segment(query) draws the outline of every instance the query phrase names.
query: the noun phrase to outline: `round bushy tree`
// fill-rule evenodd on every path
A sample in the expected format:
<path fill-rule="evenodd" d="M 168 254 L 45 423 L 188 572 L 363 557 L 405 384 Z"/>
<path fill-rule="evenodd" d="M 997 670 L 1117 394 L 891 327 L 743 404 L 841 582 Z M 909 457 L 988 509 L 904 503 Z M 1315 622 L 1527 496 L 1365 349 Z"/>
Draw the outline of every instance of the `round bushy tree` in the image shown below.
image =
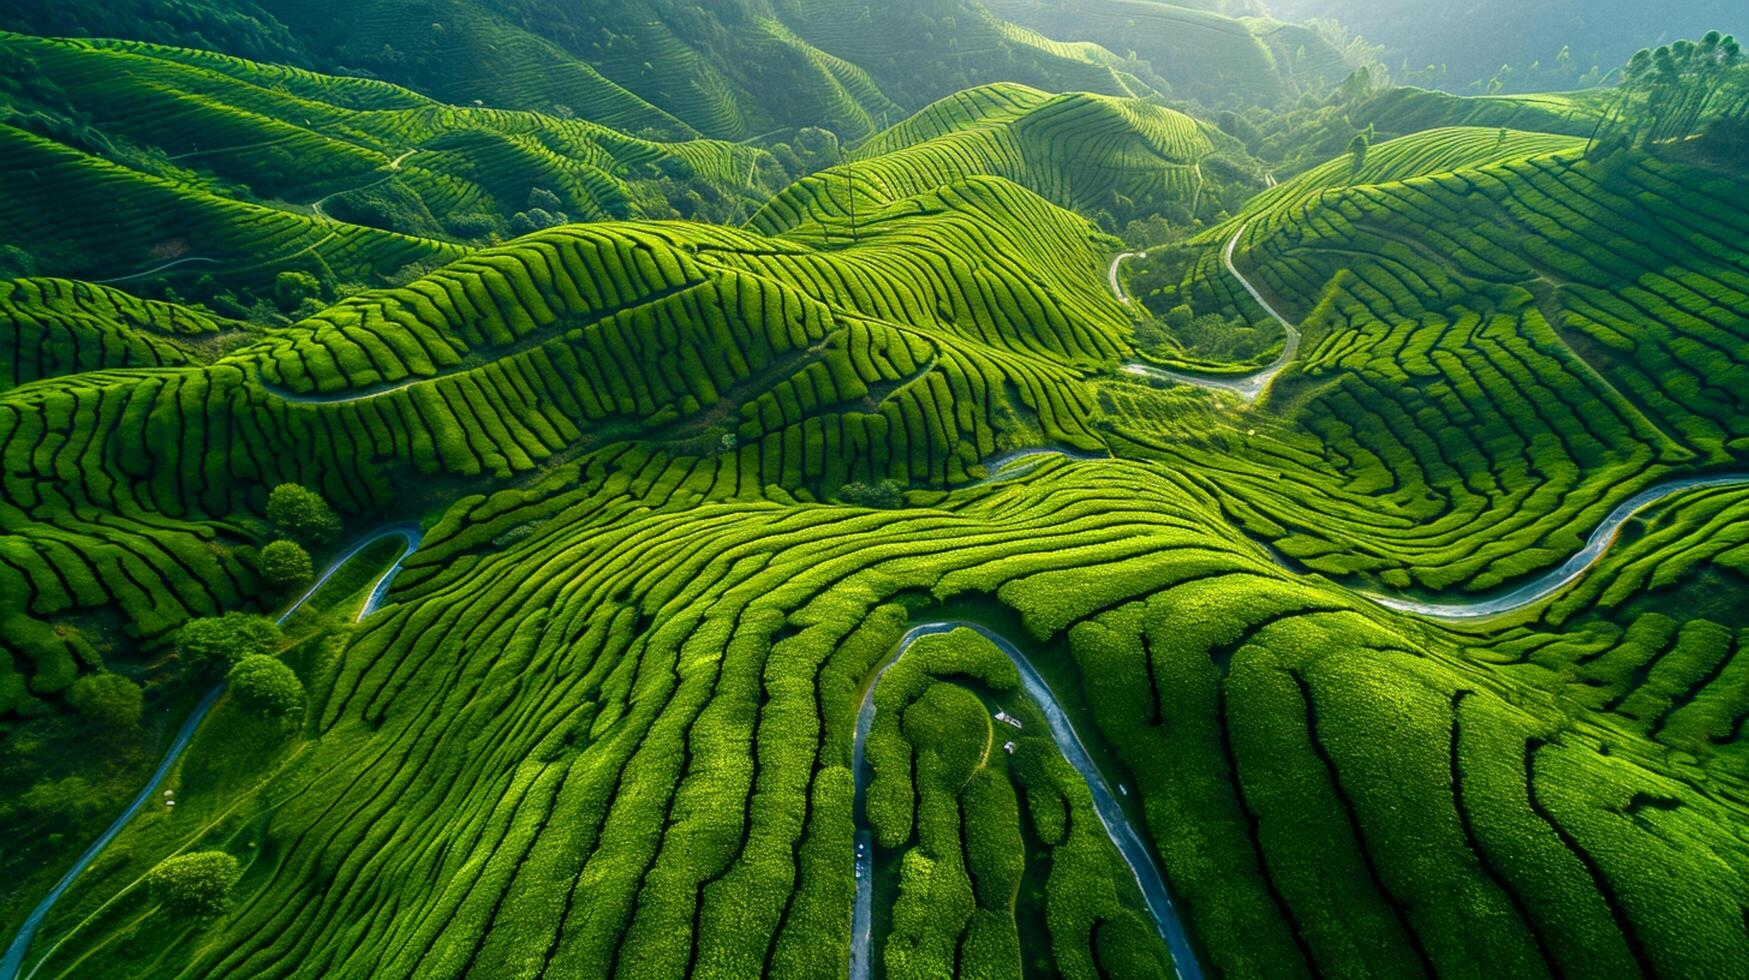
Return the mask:
<path fill-rule="evenodd" d="M 234 663 L 248 656 L 270 654 L 281 641 L 282 635 L 277 625 L 267 617 L 230 611 L 220 616 L 195 619 L 183 625 L 176 635 L 175 645 L 179 655 L 195 662 L 221 660 Z"/>
<path fill-rule="evenodd" d="M 115 728 L 131 728 L 139 723 L 143 709 L 143 694 L 138 684 L 123 676 L 109 671 L 82 676 L 72 684 L 67 693 L 68 702 L 78 711 Z"/>
<path fill-rule="evenodd" d="M 273 289 L 274 300 L 281 310 L 287 313 L 292 313 L 298 309 L 305 299 L 319 295 L 321 287 L 316 277 L 306 272 L 296 271 L 283 271 L 276 276 Z"/>
<path fill-rule="evenodd" d="M 269 717 L 290 717 L 302 711 L 305 694 L 303 685 L 293 670 L 277 658 L 261 655 L 251 655 L 240 660 L 230 671 L 228 681 L 230 692 L 239 705 L 252 713 Z"/>
<path fill-rule="evenodd" d="M 267 583 L 274 589 L 284 591 L 304 586 L 312 580 L 314 573 L 311 557 L 301 545 L 289 540 L 278 540 L 268 544 L 260 551 L 258 559 L 259 570 Z"/>
<path fill-rule="evenodd" d="M 223 912 L 229 905 L 231 891 L 243 872 L 235 857 L 222 851 L 202 851 L 173 856 L 160 863 L 147 874 L 146 881 L 153 897 L 169 911 L 178 915 L 211 915 Z"/>
<path fill-rule="evenodd" d="M 267 517 L 286 536 L 304 544 L 320 544 L 332 540 L 340 532 L 340 520 L 322 497 L 310 488 L 294 483 L 284 483 L 273 488 L 268 498 Z"/>

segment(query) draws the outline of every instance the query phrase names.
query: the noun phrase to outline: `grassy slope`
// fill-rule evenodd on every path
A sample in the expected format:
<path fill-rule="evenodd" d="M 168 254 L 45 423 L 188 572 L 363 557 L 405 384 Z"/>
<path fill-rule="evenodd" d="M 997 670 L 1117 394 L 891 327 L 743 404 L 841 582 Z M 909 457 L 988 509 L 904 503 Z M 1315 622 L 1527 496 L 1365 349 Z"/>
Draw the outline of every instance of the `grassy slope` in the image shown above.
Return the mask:
<path fill-rule="evenodd" d="M 0 35 L 0 62 L 25 89 L 14 108 L 14 123 L 114 156 L 118 161 L 221 193 L 274 204 L 321 202 L 343 212 L 357 189 L 381 185 L 416 202 L 410 211 L 422 214 L 438 235 L 446 218 L 479 214 L 500 219 L 525 208 L 531 188 L 544 186 L 574 218 L 673 216 L 657 177 L 684 172 L 688 191 L 704 191 L 721 211 L 763 193 L 769 159 L 753 149 L 705 139 L 663 144 L 632 137 L 602 125 L 529 113 L 443 105 L 393 85 L 303 72 L 181 49 L 122 42 L 79 42 Z M 56 116 L 74 117 L 76 124 L 54 123 Z"/>

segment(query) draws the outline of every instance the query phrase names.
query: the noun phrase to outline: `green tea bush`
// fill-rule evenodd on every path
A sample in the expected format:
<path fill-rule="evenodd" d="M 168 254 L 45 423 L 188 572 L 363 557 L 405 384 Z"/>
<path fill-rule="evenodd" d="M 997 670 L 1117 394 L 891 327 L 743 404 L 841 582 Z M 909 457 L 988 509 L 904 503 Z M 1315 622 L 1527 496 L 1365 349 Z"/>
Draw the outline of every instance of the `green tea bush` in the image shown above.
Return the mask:
<path fill-rule="evenodd" d="M 225 912 L 231 905 L 231 891 L 243 874 L 236 857 L 222 851 L 197 851 L 178 855 L 162 861 L 146 875 L 146 884 L 153 897 L 168 912 L 176 916 L 213 916 Z"/>

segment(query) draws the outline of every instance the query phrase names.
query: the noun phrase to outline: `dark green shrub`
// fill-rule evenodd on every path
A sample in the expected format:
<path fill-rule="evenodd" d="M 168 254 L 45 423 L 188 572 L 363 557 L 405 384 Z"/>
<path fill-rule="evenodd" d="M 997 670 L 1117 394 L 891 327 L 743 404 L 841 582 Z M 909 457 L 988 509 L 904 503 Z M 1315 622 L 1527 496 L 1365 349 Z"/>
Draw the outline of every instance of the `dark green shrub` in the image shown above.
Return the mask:
<path fill-rule="evenodd" d="M 143 708 L 143 694 L 138 684 L 119 674 L 104 672 L 83 676 L 73 683 L 67 694 L 68 701 L 79 712 L 115 728 L 131 728 L 139 723 Z"/>
<path fill-rule="evenodd" d="M 267 617 L 231 611 L 217 617 L 194 619 L 182 626 L 176 635 L 175 645 L 179 655 L 194 662 L 218 660 L 234 663 L 252 655 L 268 654 L 276 648 L 282 637 L 278 626 Z"/>
<path fill-rule="evenodd" d="M 530 210 L 539 209 L 551 212 L 559 212 L 564 210 L 564 203 L 556 194 L 546 188 L 535 187 L 530 190 L 525 206 Z"/>
<path fill-rule="evenodd" d="M 442 221 L 445 230 L 455 237 L 466 239 L 484 238 L 498 229 L 498 220 L 491 215 L 482 213 L 464 213 L 445 216 Z"/>
<path fill-rule="evenodd" d="M 903 485 L 895 480 L 883 480 L 876 483 L 851 482 L 843 485 L 838 492 L 838 500 L 846 505 L 881 509 L 893 509 L 903 506 Z"/>
<path fill-rule="evenodd" d="M 178 855 L 164 860 L 147 874 L 146 880 L 152 896 L 174 915 L 213 915 L 225 911 L 230 902 L 230 892 L 243 873 L 236 858 L 221 851 L 202 851 Z"/>
<path fill-rule="evenodd" d="M 289 717 L 301 712 L 305 698 L 304 687 L 294 671 L 275 657 L 263 655 L 252 655 L 243 658 L 232 668 L 227 678 L 231 696 L 248 712 L 269 717 Z"/>
<path fill-rule="evenodd" d="M 317 296 L 320 292 L 320 284 L 314 276 L 306 272 L 294 271 L 283 271 L 276 276 L 273 289 L 274 301 L 283 312 L 290 313 L 298 309 L 306 299 Z"/>

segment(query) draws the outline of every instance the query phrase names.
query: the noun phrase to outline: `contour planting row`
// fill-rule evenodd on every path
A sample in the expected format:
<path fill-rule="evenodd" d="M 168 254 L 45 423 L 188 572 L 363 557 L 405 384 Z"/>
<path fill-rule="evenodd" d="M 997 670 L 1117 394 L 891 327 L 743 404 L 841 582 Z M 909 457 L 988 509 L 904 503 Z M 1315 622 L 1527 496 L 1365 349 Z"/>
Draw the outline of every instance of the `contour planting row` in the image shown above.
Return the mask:
<path fill-rule="evenodd" d="M 1488 642 L 1425 630 L 1326 584 L 1294 577 L 1227 533 L 1216 504 L 1133 462 L 1055 464 L 899 512 L 713 499 L 716 473 L 691 461 L 631 452 L 590 458 L 536 487 L 459 500 L 408 563 L 391 604 L 362 626 L 332 663 L 311 717 L 323 737 L 235 812 L 254 829 L 234 912 L 199 926 L 153 918 L 143 896 L 123 896 L 79 926 L 81 960 L 50 960 L 41 977 L 148 962 L 175 975 L 276 977 L 311 968 L 345 974 L 453 976 L 520 970 L 583 975 L 840 975 L 847 958 L 855 886 L 851 736 L 862 689 L 914 616 L 935 603 L 997 617 L 1084 718 L 1141 805 L 1155 847 L 1212 966 L 1226 973 L 1492 970 L 1527 976 L 1604 972 L 1714 973 L 1749 955 L 1740 915 L 1749 855 L 1729 830 L 1741 808 L 1639 764 L 1641 735 L 1612 732 L 1608 755 L 1589 726 L 1524 710 L 1555 677 L 1546 667 L 1491 664 Z M 909 844 L 883 956 L 890 967 L 959 961 L 1013 964 L 1007 897 L 1027 888 L 1040 849 L 1049 854 L 1044 923 L 1053 962 L 1071 974 L 1141 956 L 1145 933 L 1110 901 L 1120 873 L 1089 839 L 1085 811 L 1030 746 L 967 776 L 991 737 L 989 715 L 962 684 L 972 666 L 892 702 L 877 823 L 888 844 Z M 69 895 L 41 934 L 52 943 L 160 854 L 135 854 Z M 1026 868 L 990 855 L 1032 827 Z M 910 755 L 910 807 L 895 765 Z M 920 915 L 923 878 L 937 896 Z"/>
<path fill-rule="evenodd" d="M 1126 201 L 1129 208 L 1156 209 L 1170 203 L 1190 204 L 1201 184 L 1196 164 L 1213 149 L 1209 138 L 1190 117 L 1149 103 L 1081 93 L 1057 96 L 1015 84 L 1005 83 L 962 91 L 927 108 L 858 148 L 855 161 L 801 179 L 765 205 L 749 224 L 762 232 L 777 233 L 812 225 L 825 226 L 819 233 L 853 234 L 851 226 L 895 202 L 937 187 L 981 175 L 1005 177 L 1062 206 L 1088 211 Z"/>
<path fill-rule="evenodd" d="M 1259 212 L 1243 234 L 1237 259 L 1244 273 L 1287 309 L 1301 311 L 1306 342 L 1297 366 L 1277 382 L 1270 402 L 1290 424 L 1229 453 L 1136 432 L 1136 445 L 1183 461 L 1185 477 L 1229 498 L 1228 507 L 1243 526 L 1310 568 L 1336 575 L 1364 575 L 1401 588 L 1486 590 L 1562 561 L 1609 509 L 1677 468 L 1719 463 L 1741 443 L 1746 407 L 1729 379 L 1746 370 L 1739 359 L 1749 283 L 1729 262 L 1727 188 L 1699 171 L 1643 157 L 1607 168 L 1554 154 L 1393 182 L 1312 191 Z M 1205 253 L 1186 280 L 1186 294 L 1217 299 L 1229 286 L 1213 284 L 1215 257 Z M 1646 233 L 1631 245 L 1615 229 L 1625 221 Z M 1605 333 L 1603 309 L 1622 309 Z"/>
<path fill-rule="evenodd" d="M 934 236 L 894 227 L 851 255 L 690 225 L 605 225 L 557 230 L 453 263 L 405 287 L 360 294 L 296 326 L 245 334 L 183 308 L 128 300 L 100 287 L 27 279 L 10 287 L 18 329 L 14 363 L 30 382 L 0 398 L 0 436 L 20 642 L 42 678 L 15 674 L 47 697 L 72 680 L 72 663 L 48 632 L 65 617 L 113 607 L 136 641 L 151 643 L 190 616 L 251 601 L 261 587 L 233 550 L 255 540 L 247 524 L 275 483 L 310 482 L 344 512 L 367 513 L 470 481 L 523 477 L 578 453 L 633 439 L 699 458 L 727 494 L 827 496 L 847 482 L 958 485 L 983 475 L 978 462 L 1020 444 L 1098 445 L 1078 367 L 1120 348 L 1086 317 L 1106 302 L 1095 283 L 1048 288 L 1044 268 L 1097 260 L 1090 243 L 1077 261 L 1071 234 L 1089 237 L 1084 225 L 1009 184 L 966 185 L 946 200 L 968 214 L 927 219 Z M 1066 231 L 1027 254 L 1013 228 L 1055 221 Z M 158 540 L 130 534 L 126 560 L 113 540 L 129 522 L 165 528 Z M 191 339 L 210 337 L 239 347 L 224 357 Z"/>
<path fill-rule="evenodd" d="M 53 111 L 77 111 L 108 136 L 164 152 L 126 159 L 163 177 L 211 176 L 218 189 L 270 204 L 310 203 L 380 180 L 416 196 L 430 216 L 430 228 L 396 227 L 402 231 L 440 234 L 437 223 L 468 233 L 475 215 L 509 215 L 526 209 L 532 187 L 554 192 L 574 219 L 670 213 L 654 180 L 663 173 L 685 174 L 689 182 L 724 198 L 765 197 L 772 158 L 755 148 L 708 140 L 662 143 L 628 136 L 594 122 L 515 111 L 443 105 L 386 85 L 395 107 L 382 107 L 374 97 L 362 111 L 352 93 L 339 86 L 287 88 L 280 70 L 244 62 L 214 66 L 175 48 L 0 35 L 0 51 L 13 71 L 55 88 L 45 105 Z"/>
<path fill-rule="evenodd" d="M 1019 976 L 1027 969 L 1071 977 L 1175 977 L 1160 940 L 1147 920 L 1135 884 L 1094 809 L 1085 779 L 1057 751 L 1038 707 L 1019 695 L 1016 667 L 984 637 L 964 629 L 918 639 L 881 678 L 874 694 L 876 710 L 867 750 L 873 777 L 867 803 L 882 868 L 897 866 L 898 897 L 886 915 L 882 958 L 888 975 Z"/>

